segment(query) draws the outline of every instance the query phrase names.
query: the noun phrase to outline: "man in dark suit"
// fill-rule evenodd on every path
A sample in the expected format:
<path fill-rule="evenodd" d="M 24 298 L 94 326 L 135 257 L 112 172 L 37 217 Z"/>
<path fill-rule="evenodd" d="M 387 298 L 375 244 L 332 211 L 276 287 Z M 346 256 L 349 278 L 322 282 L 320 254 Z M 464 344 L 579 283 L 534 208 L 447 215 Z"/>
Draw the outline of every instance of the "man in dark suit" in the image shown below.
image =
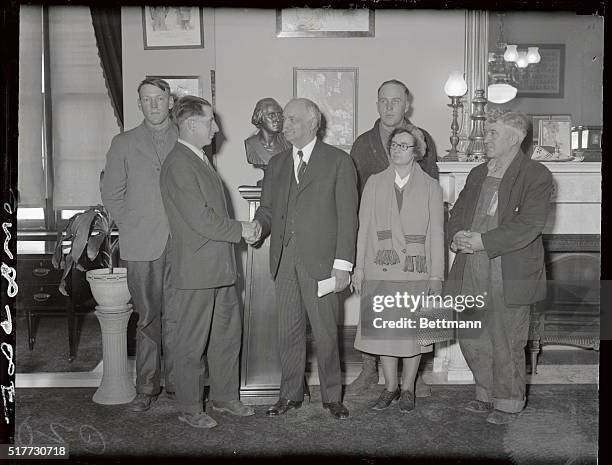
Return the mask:
<path fill-rule="evenodd" d="M 144 121 L 139 126 L 114 137 L 109 150 L 101 186 L 102 201 L 108 209 L 118 225 L 121 258 L 127 261 L 127 278 L 129 290 L 138 316 L 136 343 L 136 397 L 129 406 L 131 411 L 140 412 L 148 410 L 160 392 L 162 345 L 164 357 L 165 389 L 169 396 L 174 396 L 172 359 L 171 354 L 175 321 L 170 282 L 170 262 L 168 257 L 169 227 L 160 192 L 159 175 L 162 164 L 175 144 L 178 136 L 177 130 L 168 117 L 173 104 L 168 83 L 160 79 L 144 79 L 138 87 L 138 105 L 144 116 Z"/>
<path fill-rule="evenodd" d="M 173 272 L 172 282 L 176 295 L 177 317 L 175 355 L 176 397 L 180 412 L 179 420 L 197 428 L 212 428 L 217 422 L 205 413 L 203 407 L 203 369 L 201 359 L 206 347 L 210 379 L 210 398 L 212 409 L 240 416 L 254 415 L 254 410 L 239 401 L 239 353 L 241 341 L 241 317 L 236 290 L 234 284 L 237 276 L 233 244 L 239 242 L 243 236 L 253 236 L 252 224 L 229 219 L 222 181 L 201 148 L 209 144 L 218 130 L 211 105 L 206 100 L 192 96 L 185 96 L 176 103 L 173 113 L 179 132 L 179 140 L 162 167 L 160 178 L 161 193 L 170 224 L 172 249 L 171 258 Z"/>
<path fill-rule="evenodd" d="M 404 83 L 396 79 L 383 82 L 380 86 L 377 93 L 377 110 L 380 117 L 374 124 L 373 128 L 360 135 L 352 146 L 350 154 L 355 163 L 358 172 L 360 192 L 362 192 L 369 177 L 386 169 L 389 165 L 388 139 L 392 131 L 401 127 L 406 128 L 415 127 L 410 121 L 407 116 L 410 111 L 410 92 Z M 362 352 L 362 370 L 355 380 L 347 387 L 347 393 L 360 394 L 366 392 L 369 388 L 378 384 L 379 377 L 376 364 L 377 356 Z M 438 179 L 437 155 L 433 139 L 426 131 L 420 128 L 415 128 L 422 133 L 426 143 L 425 155 L 418 162 L 419 166 L 433 179 Z M 416 381 L 415 396 L 420 397 L 426 397 L 431 395 L 431 389 L 424 383 L 422 376 L 418 375 Z"/>
<path fill-rule="evenodd" d="M 463 320 L 478 320 L 482 322 L 482 331 L 458 330 L 460 346 L 475 379 L 476 398 L 464 407 L 471 412 L 487 414 L 487 423 L 504 424 L 513 421 L 525 405 L 526 383 L 524 350 L 527 340 L 529 327 L 530 305 L 544 299 L 546 292 L 546 280 L 542 234 L 550 208 L 550 199 L 553 188 L 552 174 L 544 165 L 532 160 L 521 151 L 520 146 L 528 131 L 530 121 L 523 113 L 507 111 L 488 126 L 485 141 L 489 162 L 478 166 L 471 171 L 452 211 L 448 225 L 448 233 L 452 250 L 457 253 L 446 283 L 446 293 L 453 296 L 462 295 L 485 296 L 485 307 L 463 311 L 460 315 Z"/>
<path fill-rule="evenodd" d="M 255 215 L 255 222 L 261 226 L 262 237 L 270 234 L 270 268 L 275 284 L 281 366 L 280 399 L 266 412 L 271 417 L 301 406 L 304 394 L 304 377 L 306 358 L 306 314 L 309 320 L 315 340 L 323 406 L 339 419 L 347 418 L 350 412 L 341 402 L 342 387 L 337 335 L 339 308 L 337 296 L 333 293 L 321 297 L 317 296 L 317 282 L 332 277 L 336 278 L 334 292 L 339 292 L 348 286 L 355 253 L 358 202 L 356 173 L 352 162 L 345 152 L 317 140 L 316 135 L 320 125 L 321 113 L 312 100 L 296 99 L 289 102 L 284 109 L 284 136 L 294 146 L 271 159 L 264 179 L 261 203 Z"/>

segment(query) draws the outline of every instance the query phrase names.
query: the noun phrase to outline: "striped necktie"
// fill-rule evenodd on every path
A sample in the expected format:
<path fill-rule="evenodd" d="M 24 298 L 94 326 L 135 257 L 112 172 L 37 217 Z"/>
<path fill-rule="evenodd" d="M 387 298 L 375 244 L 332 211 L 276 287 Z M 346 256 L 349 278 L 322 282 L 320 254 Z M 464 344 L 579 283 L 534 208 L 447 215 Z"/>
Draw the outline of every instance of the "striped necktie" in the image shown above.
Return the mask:
<path fill-rule="evenodd" d="M 303 161 L 303 153 L 300 149 L 297 153 L 300 160 L 298 166 L 298 173 L 297 177 L 298 183 L 300 182 L 304 174 L 307 167 L 307 163 Z"/>

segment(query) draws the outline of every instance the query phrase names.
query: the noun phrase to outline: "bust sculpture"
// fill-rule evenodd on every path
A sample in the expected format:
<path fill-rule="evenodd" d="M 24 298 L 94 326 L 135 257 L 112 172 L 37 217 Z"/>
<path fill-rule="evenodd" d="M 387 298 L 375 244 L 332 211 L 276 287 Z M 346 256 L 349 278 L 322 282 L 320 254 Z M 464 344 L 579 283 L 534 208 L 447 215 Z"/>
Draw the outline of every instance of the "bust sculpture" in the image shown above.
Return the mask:
<path fill-rule="evenodd" d="M 246 153 L 248 162 L 258 168 L 265 170 L 270 159 L 275 155 L 291 147 L 282 134 L 283 122 L 282 108 L 277 101 L 272 98 L 263 98 L 257 102 L 251 120 L 252 124 L 258 128 L 257 132 L 246 139 L 245 144 Z"/>

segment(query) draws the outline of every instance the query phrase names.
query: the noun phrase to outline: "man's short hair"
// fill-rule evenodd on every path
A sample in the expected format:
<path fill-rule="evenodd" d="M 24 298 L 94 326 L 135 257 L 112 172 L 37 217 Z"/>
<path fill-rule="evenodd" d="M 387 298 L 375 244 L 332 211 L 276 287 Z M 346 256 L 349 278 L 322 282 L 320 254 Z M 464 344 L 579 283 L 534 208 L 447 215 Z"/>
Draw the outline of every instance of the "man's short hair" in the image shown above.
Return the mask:
<path fill-rule="evenodd" d="M 517 111 L 508 111 L 500 114 L 496 117 L 496 121 L 511 127 L 519 132 L 522 136 L 520 143 L 524 139 L 526 135 L 529 131 L 531 122 L 529 118 L 524 113 Z"/>
<path fill-rule="evenodd" d="M 172 113 L 175 124 L 180 128 L 183 123 L 189 118 L 193 116 L 204 116 L 205 113 L 204 108 L 208 107 L 212 108 L 212 105 L 206 100 L 200 97 L 189 95 L 187 95 L 180 98 L 174 105 L 172 109 Z"/>
<path fill-rule="evenodd" d="M 282 108 L 280 105 L 275 99 L 271 98 L 263 98 L 257 102 L 251 119 L 251 123 L 258 128 L 262 127 L 263 121 L 263 111 L 266 106 L 271 105 L 275 105 L 279 107 L 282 112 Z"/>
<path fill-rule="evenodd" d="M 387 144 L 387 148 L 390 154 L 392 140 L 396 135 L 404 133 L 410 134 L 414 138 L 416 146 L 414 147 L 414 151 L 413 153 L 415 161 L 421 160 L 425 155 L 427 146 L 423 132 L 420 129 L 413 125 L 410 125 L 406 127 L 400 127 L 393 130 L 390 135 Z"/>
<path fill-rule="evenodd" d="M 388 84 L 393 84 L 398 85 L 404 90 L 407 100 L 410 96 L 410 93 L 406 85 L 402 82 L 396 79 L 392 79 L 386 81 L 382 83 L 378 89 L 377 94 L 378 95 L 379 95 L 381 90 L 384 86 Z"/>
<path fill-rule="evenodd" d="M 138 96 L 140 96 L 140 89 L 145 85 L 151 85 L 157 87 L 163 91 L 169 93 L 170 95 L 171 91 L 169 84 L 165 80 L 158 78 L 146 78 L 141 81 L 137 89 Z"/>
<path fill-rule="evenodd" d="M 304 98 L 297 99 L 297 101 L 303 102 L 305 106 L 307 111 L 316 122 L 316 128 L 317 132 L 321 125 L 321 112 L 318 106 L 312 101 L 308 99 Z"/>

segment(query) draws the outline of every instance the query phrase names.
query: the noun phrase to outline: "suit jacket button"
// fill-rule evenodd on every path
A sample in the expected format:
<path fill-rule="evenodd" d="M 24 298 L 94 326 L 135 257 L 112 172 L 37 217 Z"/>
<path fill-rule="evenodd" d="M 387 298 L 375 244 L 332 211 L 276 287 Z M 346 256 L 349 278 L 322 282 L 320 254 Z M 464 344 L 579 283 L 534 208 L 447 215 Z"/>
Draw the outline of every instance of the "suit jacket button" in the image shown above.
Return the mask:
<path fill-rule="evenodd" d="M 406 254 L 404 253 L 406 253 L 406 249 L 402 249 L 402 253 Z"/>

